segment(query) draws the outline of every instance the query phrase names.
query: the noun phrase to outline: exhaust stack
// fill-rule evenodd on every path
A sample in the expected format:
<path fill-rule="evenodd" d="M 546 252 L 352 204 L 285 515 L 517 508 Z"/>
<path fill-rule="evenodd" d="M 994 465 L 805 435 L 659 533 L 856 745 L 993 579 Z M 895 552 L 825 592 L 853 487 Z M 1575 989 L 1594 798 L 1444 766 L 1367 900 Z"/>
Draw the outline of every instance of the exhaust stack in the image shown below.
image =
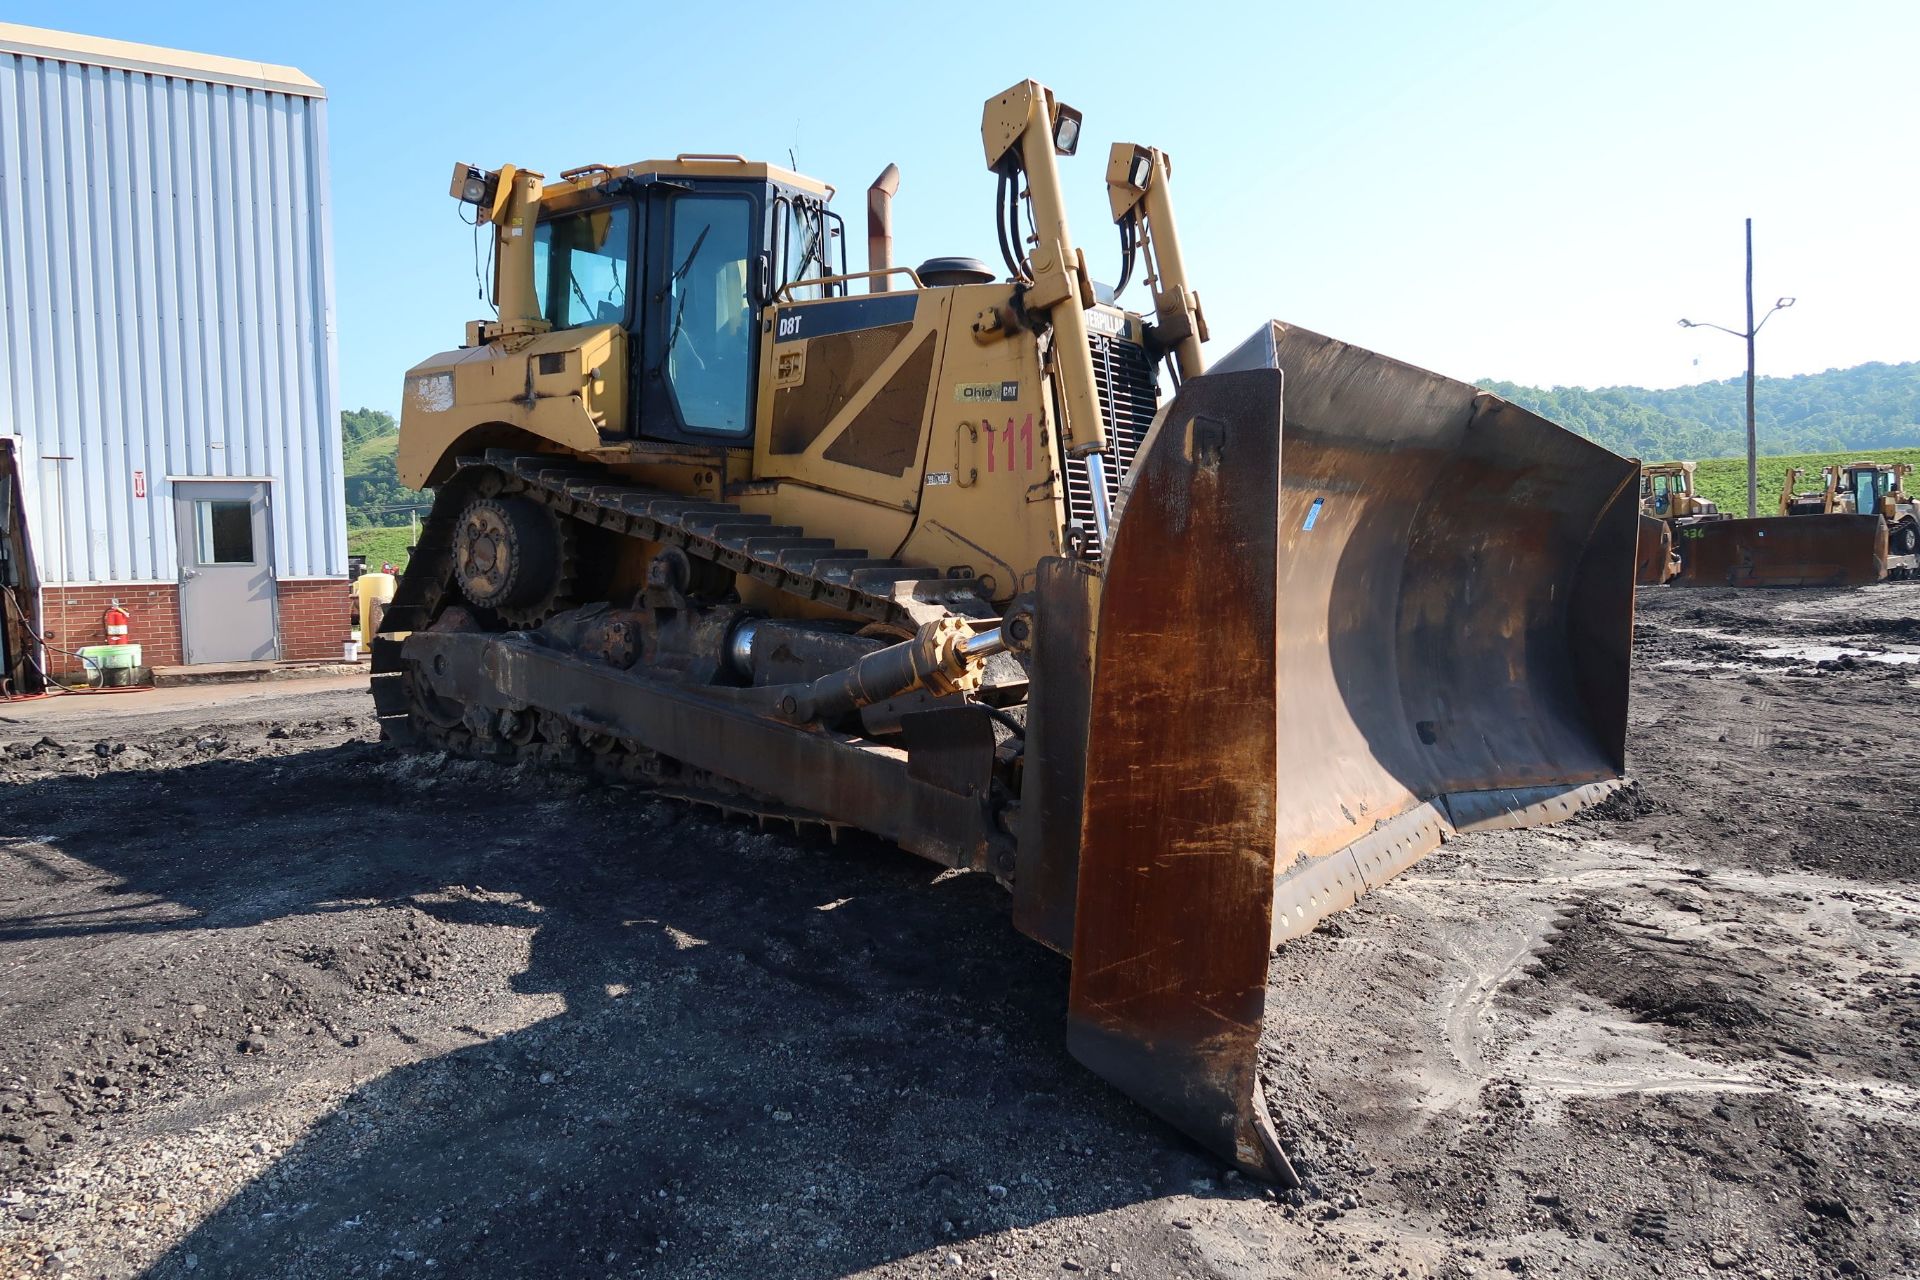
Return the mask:
<path fill-rule="evenodd" d="M 868 188 L 868 268 L 876 273 L 892 267 L 892 237 L 891 202 L 899 187 L 900 173 L 898 165 L 890 163 Z M 890 291 L 887 277 L 876 275 L 869 280 L 869 293 L 882 293 Z"/>

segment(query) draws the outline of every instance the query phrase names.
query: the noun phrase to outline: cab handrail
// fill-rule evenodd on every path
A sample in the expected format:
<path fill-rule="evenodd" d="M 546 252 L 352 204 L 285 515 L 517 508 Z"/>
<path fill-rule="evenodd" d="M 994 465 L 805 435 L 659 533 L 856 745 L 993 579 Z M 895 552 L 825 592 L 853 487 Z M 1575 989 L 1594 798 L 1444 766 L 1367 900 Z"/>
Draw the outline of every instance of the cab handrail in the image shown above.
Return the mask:
<path fill-rule="evenodd" d="M 862 280 L 871 280 L 902 273 L 910 278 L 915 289 L 926 288 L 917 272 L 912 268 L 904 266 L 894 266 L 888 268 L 806 278 L 788 282 L 775 295 L 775 302 L 794 301 L 790 292 L 796 288 L 830 285 Z"/>

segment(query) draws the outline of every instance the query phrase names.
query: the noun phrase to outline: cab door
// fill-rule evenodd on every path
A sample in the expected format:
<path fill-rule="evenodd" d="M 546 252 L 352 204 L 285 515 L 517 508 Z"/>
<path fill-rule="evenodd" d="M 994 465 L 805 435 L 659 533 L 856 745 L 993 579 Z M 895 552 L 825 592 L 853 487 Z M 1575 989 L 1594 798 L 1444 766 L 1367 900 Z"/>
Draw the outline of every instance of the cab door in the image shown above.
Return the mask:
<path fill-rule="evenodd" d="M 648 438 L 745 448 L 752 442 L 759 339 L 757 318 L 766 258 L 764 188 L 739 183 L 658 189 L 651 218 L 649 310 L 642 366 L 640 432 Z"/>
<path fill-rule="evenodd" d="M 1882 473 L 1865 468 L 1852 472 L 1854 509 L 1857 514 L 1880 515 L 1880 477 Z"/>
<path fill-rule="evenodd" d="M 594 405 L 606 415 L 601 426 L 602 439 L 631 434 L 632 401 L 626 371 L 636 367 L 644 315 L 645 270 L 637 265 L 645 237 L 645 205 L 612 187 L 545 206 L 534 233 L 534 275 L 538 309 L 556 333 L 574 330 L 583 342 L 591 341 L 582 330 L 598 330 L 605 338 L 604 350 L 622 367 L 602 369 L 606 376 Z M 529 393 L 552 392 L 555 387 L 529 384 Z"/>

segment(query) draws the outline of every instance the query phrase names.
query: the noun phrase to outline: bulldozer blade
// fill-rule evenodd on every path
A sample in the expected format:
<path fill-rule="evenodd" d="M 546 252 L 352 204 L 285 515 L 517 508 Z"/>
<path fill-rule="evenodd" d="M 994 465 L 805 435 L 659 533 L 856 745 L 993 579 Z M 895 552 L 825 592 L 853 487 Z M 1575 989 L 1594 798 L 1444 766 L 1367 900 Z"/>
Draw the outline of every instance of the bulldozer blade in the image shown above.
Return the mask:
<path fill-rule="evenodd" d="M 1677 570 L 1672 531 L 1667 521 L 1643 513 L 1640 517 L 1637 550 L 1635 580 L 1638 585 L 1662 585 L 1672 578 Z"/>
<path fill-rule="evenodd" d="M 1885 520 L 1876 515 L 1822 514 L 1708 521 L 1683 527 L 1678 533 L 1682 568 L 1672 585 L 1688 587 L 1836 587 L 1867 585 L 1886 579 L 1889 571 L 1889 537 Z"/>
<path fill-rule="evenodd" d="M 1554 821 L 1609 792 L 1622 773 L 1637 526 L 1636 465 L 1489 394 L 1316 334 L 1272 324 L 1205 376 L 1188 380 L 1158 418 L 1124 487 L 1100 589 L 1074 921 L 1068 1043 L 1076 1057 L 1205 1146 L 1259 1178 L 1294 1181 L 1264 1099 L 1257 1065 L 1271 952 L 1463 830 Z"/>

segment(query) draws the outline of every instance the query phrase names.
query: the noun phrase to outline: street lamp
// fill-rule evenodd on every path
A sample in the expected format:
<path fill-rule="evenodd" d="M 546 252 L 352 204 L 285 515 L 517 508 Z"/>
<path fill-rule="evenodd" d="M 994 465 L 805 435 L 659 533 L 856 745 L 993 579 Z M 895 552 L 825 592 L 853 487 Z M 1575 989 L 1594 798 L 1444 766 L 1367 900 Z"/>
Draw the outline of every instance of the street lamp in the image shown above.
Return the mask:
<path fill-rule="evenodd" d="M 1746 305 L 1747 327 L 1743 332 L 1708 322 L 1695 322 L 1682 318 L 1678 323 L 1683 328 L 1708 327 L 1744 339 L 1747 349 L 1746 398 L 1747 452 L 1747 516 L 1750 520 L 1757 515 L 1757 441 L 1755 419 L 1755 338 L 1759 330 L 1774 313 L 1794 305 L 1797 299 L 1790 296 L 1780 297 L 1757 325 L 1754 320 L 1752 218 L 1745 219 L 1746 244 Z"/>
<path fill-rule="evenodd" d="M 1713 328 L 1743 338 L 1749 337 L 1745 333 L 1707 322 L 1695 322 L 1682 318 L 1678 323 L 1682 328 L 1704 327 Z M 1793 306 L 1798 299 L 1791 297 L 1783 297 L 1778 299 L 1774 305 L 1755 327 L 1755 335 L 1759 331 L 1774 312 Z"/>

